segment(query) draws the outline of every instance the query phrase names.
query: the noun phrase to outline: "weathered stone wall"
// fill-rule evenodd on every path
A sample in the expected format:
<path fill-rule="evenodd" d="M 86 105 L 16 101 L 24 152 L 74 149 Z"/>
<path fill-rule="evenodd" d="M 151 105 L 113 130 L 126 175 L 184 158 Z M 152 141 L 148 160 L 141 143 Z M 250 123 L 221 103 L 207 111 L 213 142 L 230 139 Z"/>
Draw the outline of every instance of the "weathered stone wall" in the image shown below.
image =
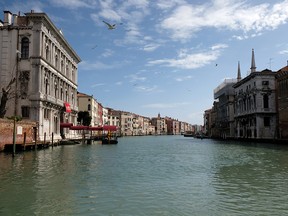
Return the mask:
<path fill-rule="evenodd" d="M 21 120 L 23 121 L 16 122 L 16 143 L 23 143 L 24 139 L 24 134 L 26 131 L 26 143 L 30 143 L 33 142 L 34 138 L 34 132 L 33 127 L 36 127 L 36 122 L 27 121 L 25 120 Z M 0 150 L 1 152 L 4 148 L 5 144 L 12 144 L 13 142 L 13 120 L 4 119 L 0 119 Z"/>

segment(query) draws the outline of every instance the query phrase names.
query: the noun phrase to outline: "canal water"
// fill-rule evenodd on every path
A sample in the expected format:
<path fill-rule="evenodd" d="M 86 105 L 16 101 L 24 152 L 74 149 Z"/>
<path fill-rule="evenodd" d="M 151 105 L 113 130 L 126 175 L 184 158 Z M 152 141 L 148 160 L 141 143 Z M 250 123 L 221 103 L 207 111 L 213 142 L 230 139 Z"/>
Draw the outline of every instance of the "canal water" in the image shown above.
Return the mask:
<path fill-rule="evenodd" d="M 75 215 L 132 216 L 155 216 L 228 215 L 288 215 L 288 146 L 283 145 L 247 143 L 237 143 L 229 141 L 218 141 L 207 139 L 196 139 L 179 136 L 147 136 L 143 137 L 120 137 L 118 145 L 102 145 L 96 142 L 91 145 L 81 144 L 70 146 L 60 146 L 43 150 L 19 153 L 13 160 L 11 154 L 0 153 L 0 215 Z"/>

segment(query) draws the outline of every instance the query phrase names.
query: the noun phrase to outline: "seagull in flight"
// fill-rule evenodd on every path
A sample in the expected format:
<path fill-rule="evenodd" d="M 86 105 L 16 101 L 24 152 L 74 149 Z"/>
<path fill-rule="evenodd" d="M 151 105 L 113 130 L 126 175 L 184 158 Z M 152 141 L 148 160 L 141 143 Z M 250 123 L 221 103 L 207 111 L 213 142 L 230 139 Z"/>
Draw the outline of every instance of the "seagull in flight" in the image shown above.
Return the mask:
<path fill-rule="evenodd" d="M 110 30 L 116 29 L 116 24 L 111 24 L 105 21 L 102 22 L 105 23 L 108 27 L 109 31 Z M 122 23 L 119 24 L 122 25 Z"/>

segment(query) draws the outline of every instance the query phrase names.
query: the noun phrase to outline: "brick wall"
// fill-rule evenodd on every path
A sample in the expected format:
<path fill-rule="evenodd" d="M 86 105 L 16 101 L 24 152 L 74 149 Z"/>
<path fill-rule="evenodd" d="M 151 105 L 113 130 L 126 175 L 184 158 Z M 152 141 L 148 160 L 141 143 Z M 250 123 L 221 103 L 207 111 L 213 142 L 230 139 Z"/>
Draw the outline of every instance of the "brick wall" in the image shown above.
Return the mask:
<path fill-rule="evenodd" d="M 30 143 L 33 142 L 34 138 L 34 134 L 33 127 L 36 127 L 36 122 L 33 122 L 24 120 L 16 123 L 16 131 L 21 132 L 21 128 L 22 129 L 22 133 L 16 135 L 16 143 L 23 143 L 24 139 L 24 134 L 26 131 L 26 143 Z M 13 142 L 13 120 L 4 119 L 0 119 L 0 150 L 1 152 L 4 148 L 5 144 L 12 144 Z"/>

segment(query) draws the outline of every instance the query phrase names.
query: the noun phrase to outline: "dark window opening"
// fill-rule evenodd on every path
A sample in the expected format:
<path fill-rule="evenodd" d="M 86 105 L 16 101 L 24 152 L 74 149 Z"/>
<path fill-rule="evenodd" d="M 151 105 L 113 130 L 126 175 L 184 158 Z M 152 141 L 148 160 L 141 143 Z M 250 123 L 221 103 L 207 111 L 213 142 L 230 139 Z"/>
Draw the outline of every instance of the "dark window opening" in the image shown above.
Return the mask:
<path fill-rule="evenodd" d="M 21 58 L 25 59 L 29 58 L 29 39 L 27 37 L 23 37 L 25 38 L 22 38 L 21 43 Z"/>
<path fill-rule="evenodd" d="M 22 107 L 21 108 L 22 117 L 24 118 L 29 118 L 30 114 L 30 110 L 29 107 L 25 106 L 24 106 Z"/>
<path fill-rule="evenodd" d="M 264 95 L 263 98 L 264 108 L 269 108 L 269 99 L 268 95 Z"/>
<path fill-rule="evenodd" d="M 270 117 L 264 117 L 264 125 L 265 127 L 269 127 L 270 125 Z"/>

